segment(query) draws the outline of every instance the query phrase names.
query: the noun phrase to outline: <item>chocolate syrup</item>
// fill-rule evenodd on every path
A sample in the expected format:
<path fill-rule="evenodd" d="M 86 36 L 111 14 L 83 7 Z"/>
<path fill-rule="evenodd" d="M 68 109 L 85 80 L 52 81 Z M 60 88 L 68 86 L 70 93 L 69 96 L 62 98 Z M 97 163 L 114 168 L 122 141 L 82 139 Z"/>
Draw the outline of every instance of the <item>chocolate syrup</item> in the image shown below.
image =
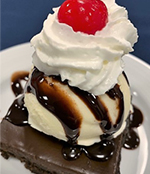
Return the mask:
<path fill-rule="evenodd" d="M 139 108 L 137 108 L 137 107 L 133 105 L 133 107 L 134 113 L 129 115 L 129 127 L 132 128 L 136 128 L 140 126 L 143 122 L 143 115 Z"/>
<path fill-rule="evenodd" d="M 67 143 L 64 143 L 62 150 L 63 157 L 67 160 L 74 160 L 78 158 L 79 158 L 83 151 L 86 155 L 86 156 L 93 160 L 100 161 L 106 161 L 111 158 L 115 149 L 114 142 L 113 140 L 107 140 L 105 139 L 100 142 L 90 146 L 83 146 L 79 145 L 73 146 Z"/>
<path fill-rule="evenodd" d="M 118 84 L 117 83 L 114 87 L 114 88 L 111 89 L 107 92 L 106 93 L 110 98 L 114 100 L 118 99 L 118 104 L 119 102 L 118 106 L 119 112 L 117 120 L 114 126 L 114 130 L 115 128 L 114 132 L 116 132 L 121 127 L 123 119 L 123 115 L 122 117 L 124 110 L 124 102 L 123 95 L 120 89 Z"/>
<path fill-rule="evenodd" d="M 74 103 L 71 98 L 66 95 L 64 91 L 56 84 L 58 80 L 56 80 L 60 77 L 51 76 L 51 82 L 49 82 L 49 86 L 44 74 L 36 69 L 34 69 L 31 79 L 27 85 L 27 92 L 33 93 L 37 98 L 40 103 L 48 110 L 56 116 L 60 121 L 61 122 L 66 134 L 67 139 L 68 137 L 68 142 L 72 144 L 76 143 L 76 141 L 80 133 L 79 134 L 82 118 L 78 110 L 74 107 Z"/>
<path fill-rule="evenodd" d="M 8 111 L 6 115 L 5 119 L 14 124 L 20 126 L 27 125 L 28 123 L 28 112 L 25 106 L 24 105 L 24 95 L 20 95 L 20 96 L 17 97 L 19 98 L 16 98 L 11 106 Z"/>
<path fill-rule="evenodd" d="M 63 82 L 60 82 L 61 80 L 59 76 L 50 76 L 51 80 L 50 82 L 47 82 L 46 77 L 43 73 L 34 68 L 31 78 L 27 83 L 25 90 L 23 93 L 23 89 L 20 82 L 22 79 L 26 81 L 27 73 L 22 74 L 17 76 L 13 78 L 12 88 L 15 95 L 19 95 L 10 108 L 6 116 L 7 120 L 16 125 L 21 126 L 28 124 L 28 112 L 24 104 L 24 93 L 25 92 L 30 92 L 37 96 L 38 101 L 47 109 L 55 115 L 59 119 L 63 126 L 69 143 L 62 143 L 62 154 L 66 160 L 73 160 L 78 158 L 83 152 L 90 158 L 94 160 L 105 161 L 109 159 L 113 154 L 115 148 L 114 145 L 113 139 L 111 135 L 113 132 L 119 129 L 122 123 L 122 119 L 121 118 L 124 110 L 123 101 L 123 96 L 117 84 L 114 88 L 107 92 L 108 96 L 113 99 L 118 99 L 119 103 L 120 110 L 116 124 L 112 125 L 108 115 L 107 114 L 107 109 L 98 97 L 74 87 L 69 88 L 75 93 L 83 100 L 93 113 L 96 119 L 101 121 L 100 125 L 106 136 L 102 136 L 102 141 L 93 145 L 88 147 L 76 145 L 78 136 L 79 136 L 82 119 L 78 111 L 74 110 L 73 102 L 68 98 L 66 96 L 56 84 L 58 81 L 64 85 L 68 85 L 67 81 Z M 139 143 L 138 135 L 134 132 L 133 127 L 137 127 L 141 124 L 143 120 L 143 116 L 141 112 L 136 107 L 134 114 L 129 116 L 129 121 L 130 122 L 129 128 L 124 145 L 125 148 L 132 149 L 137 147 Z M 46 84 L 49 83 L 49 85 Z"/>
<path fill-rule="evenodd" d="M 108 134 L 110 135 L 117 131 L 121 126 L 122 122 L 122 116 L 124 109 L 123 95 L 121 91 L 120 90 L 118 85 L 117 84 L 114 88 L 107 92 L 107 95 L 113 99 L 115 100 L 117 97 L 119 101 L 119 113 L 117 121 L 115 125 L 112 125 L 110 118 L 108 114 L 108 112 L 107 108 L 104 104 L 100 99 L 100 97 L 99 97 L 75 87 L 70 87 L 70 88 L 75 94 L 81 98 L 91 111 L 97 120 L 100 121 L 100 126 L 104 133 L 104 134 Z"/>
<path fill-rule="evenodd" d="M 84 150 L 87 156 L 91 159 L 101 161 L 105 161 L 109 159 L 111 159 L 109 158 L 113 155 L 115 148 L 113 140 L 109 140 L 103 139 L 105 140 L 100 141 L 102 142 L 96 143 L 94 145 L 85 147 Z"/>
<path fill-rule="evenodd" d="M 15 96 L 18 96 L 15 100 L 14 101 L 8 111 L 6 115 L 5 119 L 14 124 L 20 126 L 27 125 L 28 123 L 28 112 L 25 106 L 24 105 L 24 101 L 23 88 L 21 82 L 22 81 L 28 81 L 28 78 L 29 72 L 25 71 L 20 71 L 13 73 L 11 77 L 11 87 Z M 19 96 L 17 95 L 21 95 Z"/>
<path fill-rule="evenodd" d="M 73 146 L 68 143 L 63 143 L 62 154 L 64 158 L 64 159 L 69 160 L 74 160 L 80 157 L 80 156 L 82 152 L 83 147 L 82 149 L 82 147 L 77 145 L 75 146 Z"/>
<path fill-rule="evenodd" d="M 138 135 L 133 129 L 129 129 L 129 130 L 126 135 L 125 140 L 123 147 L 127 149 L 134 149 L 138 147 L 140 142 L 139 136 Z"/>
<path fill-rule="evenodd" d="M 13 91 L 15 95 L 15 96 L 19 96 L 18 95 L 23 93 L 23 88 L 21 84 L 22 79 L 24 81 L 28 81 L 28 78 L 29 72 L 25 71 L 19 71 L 14 73 L 13 73 L 11 77 L 11 86 Z"/>
<path fill-rule="evenodd" d="M 137 133 L 135 132 L 134 128 L 136 128 L 140 126 L 142 124 L 143 120 L 143 115 L 141 111 L 135 106 L 133 105 L 134 112 L 132 113 L 134 114 L 130 114 L 128 120 L 129 124 L 128 125 L 128 130 L 127 134 L 125 138 L 125 141 L 123 147 L 127 149 L 134 149 L 138 147 L 140 142 L 140 139 Z"/>

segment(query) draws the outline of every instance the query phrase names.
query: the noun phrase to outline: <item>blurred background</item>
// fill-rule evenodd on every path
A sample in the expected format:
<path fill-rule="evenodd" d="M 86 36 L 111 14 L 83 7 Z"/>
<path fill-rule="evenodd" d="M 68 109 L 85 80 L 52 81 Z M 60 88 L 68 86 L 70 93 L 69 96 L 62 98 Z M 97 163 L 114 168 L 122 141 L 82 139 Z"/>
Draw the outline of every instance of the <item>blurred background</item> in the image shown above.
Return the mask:
<path fill-rule="evenodd" d="M 46 18 L 49 13 L 52 13 L 52 8 L 61 5 L 61 3 L 65 1 L 63 0 L 1 0 L 1 40 L 0 49 L 2 50 L 12 46 L 26 42 L 29 42 L 32 37 L 36 34 L 39 33 L 42 28 L 43 22 Z M 137 44 L 135 45 L 133 54 L 146 62 L 150 64 L 150 9 L 150 0 L 115 0 L 118 4 L 126 7 L 129 13 L 129 18 L 134 24 L 138 30 L 139 36 L 139 40 Z"/>

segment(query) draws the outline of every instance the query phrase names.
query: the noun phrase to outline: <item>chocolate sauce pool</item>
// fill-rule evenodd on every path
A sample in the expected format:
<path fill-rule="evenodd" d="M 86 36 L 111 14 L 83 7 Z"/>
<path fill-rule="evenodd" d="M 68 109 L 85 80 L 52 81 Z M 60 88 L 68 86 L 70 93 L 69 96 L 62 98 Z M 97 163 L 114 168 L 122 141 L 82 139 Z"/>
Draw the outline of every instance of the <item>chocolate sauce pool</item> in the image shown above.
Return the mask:
<path fill-rule="evenodd" d="M 63 144 L 62 153 L 63 157 L 67 160 L 74 160 L 78 158 L 83 151 L 90 159 L 104 161 L 108 160 L 113 154 L 115 148 L 114 143 L 112 138 L 110 138 L 113 133 L 119 129 L 122 123 L 122 115 L 124 111 L 124 106 L 123 95 L 119 88 L 118 84 L 112 89 L 107 92 L 107 94 L 110 98 L 115 99 L 117 98 L 119 102 L 119 106 L 120 110 L 117 121 L 113 126 L 107 114 L 107 108 L 103 104 L 98 97 L 74 87 L 69 88 L 80 97 L 94 114 L 96 119 L 101 121 L 100 127 L 101 127 L 105 135 L 101 137 L 102 141 L 91 146 L 81 146 L 77 145 L 77 139 L 80 134 L 80 128 L 82 120 L 80 114 L 77 112 L 72 112 L 73 105 L 69 98 L 64 97 L 55 84 L 56 81 L 61 81 L 59 76 L 51 76 L 52 81 L 48 86 L 45 75 L 35 68 L 33 71 L 31 78 L 27 83 L 24 92 L 23 89 L 21 83 L 22 80 L 28 81 L 28 72 L 17 72 L 11 77 L 12 83 L 12 89 L 15 95 L 18 96 L 9 109 L 6 115 L 5 119 L 14 124 L 20 126 L 24 126 L 28 124 L 28 112 L 24 104 L 24 93 L 25 92 L 30 92 L 37 96 L 38 101 L 58 118 L 62 124 L 66 133 L 68 139 L 68 143 L 64 142 Z M 143 116 L 141 112 L 138 108 L 134 106 L 134 113 L 130 115 L 128 119 L 129 127 L 125 141 L 123 146 L 128 149 L 133 149 L 138 147 L 140 141 L 137 133 L 133 129 L 138 126 L 142 124 L 143 120 Z M 60 82 L 64 85 L 68 85 L 67 81 L 63 82 Z M 75 121 L 71 118 L 76 118 Z"/>

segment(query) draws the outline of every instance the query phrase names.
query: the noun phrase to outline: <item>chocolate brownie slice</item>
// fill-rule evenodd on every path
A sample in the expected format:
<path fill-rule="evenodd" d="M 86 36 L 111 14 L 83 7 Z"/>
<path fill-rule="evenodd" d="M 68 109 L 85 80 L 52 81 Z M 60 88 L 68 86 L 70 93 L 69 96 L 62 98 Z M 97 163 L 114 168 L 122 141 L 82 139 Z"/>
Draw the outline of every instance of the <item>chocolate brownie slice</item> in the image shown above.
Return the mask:
<path fill-rule="evenodd" d="M 62 152 L 62 142 L 50 136 L 48 136 L 32 128 L 28 125 L 24 126 L 17 126 L 11 123 L 4 118 L 0 124 L 1 132 L 1 148 L 2 156 L 9 159 L 9 156 L 13 156 L 19 159 L 20 161 L 25 162 L 25 167 L 35 173 L 40 174 L 88 174 L 86 173 L 95 174 L 110 174 L 108 173 L 114 174 L 118 174 L 120 170 L 119 168 L 120 162 L 120 155 L 122 146 L 123 138 L 123 133 L 114 140 L 115 145 L 115 149 L 114 154 L 108 161 L 102 162 L 96 161 L 89 159 L 83 152 L 78 159 L 71 161 L 65 160 L 62 155 L 61 150 Z"/>

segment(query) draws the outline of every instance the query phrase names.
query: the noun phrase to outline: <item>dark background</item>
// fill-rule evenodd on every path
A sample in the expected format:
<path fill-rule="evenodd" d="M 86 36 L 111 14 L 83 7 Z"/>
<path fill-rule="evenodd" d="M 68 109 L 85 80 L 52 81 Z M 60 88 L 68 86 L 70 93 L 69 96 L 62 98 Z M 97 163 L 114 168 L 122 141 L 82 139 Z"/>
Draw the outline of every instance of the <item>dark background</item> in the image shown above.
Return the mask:
<path fill-rule="evenodd" d="M 29 42 L 32 37 L 36 34 L 40 32 L 41 28 L 42 28 L 43 22 L 46 18 L 48 14 L 48 13 L 52 12 L 52 7 L 56 7 L 60 5 L 64 0 L 1 0 L 1 45 L 0 43 L 1 50 L 5 49 L 11 46 L 26 42 Z M 150 0 L 115 0 L 118 4 L 126 7 L 129 13 L 129 18 L 134 24 L 138 29 L 139 36 L 139 40 L 137 44 L 135 45 L 133 54 L 138 57 L 150 64 L 150 28 Z"/>

